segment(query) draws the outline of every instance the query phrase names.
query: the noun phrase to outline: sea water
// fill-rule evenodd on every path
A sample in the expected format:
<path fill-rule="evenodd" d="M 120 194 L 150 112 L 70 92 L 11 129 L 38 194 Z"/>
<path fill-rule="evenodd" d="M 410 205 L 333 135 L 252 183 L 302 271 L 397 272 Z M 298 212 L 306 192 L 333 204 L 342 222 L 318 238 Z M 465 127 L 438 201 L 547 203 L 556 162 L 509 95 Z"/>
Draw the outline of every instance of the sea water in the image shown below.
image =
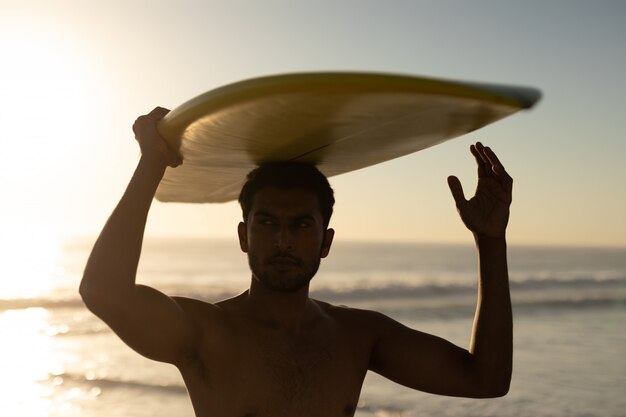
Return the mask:
<path fill-rule="evenodd" d="M 626 249 L 545 248 L 509 246 L 509 264 L 514 312 L 514 371 L 509 395 L 496 399 L 451 398 L 418 392 L 396 384 L 372 373 L 367 374 L 356 415 L 360 417 L 430 416 L 626 416 Z M 76 292 L 92 241 L 65 244 L 51 267 L 32 269 L 37 287 L 21 292 L 14 289 L 22 287 L 9 276 L 3 276 L 0 297 L 0 416 L 50 417 L 63 416 L 168 416 L 193 417 L 193 411 L 180 375 L 173 366 L 151 361 L 133 352 L 83 306 Z M 438 335 L 466 348 L 469 343 L 476 298 L 476 254 L 473 246 L 337 242 L 312 283 L 312 297 L 339 304 L 380 311 L 413 328 Z M 157 288 L 166 293 L 216 301 L 245 291 L 250 279 L 246 259 L 234 242 L 146 239 L 137 281 Z"/>

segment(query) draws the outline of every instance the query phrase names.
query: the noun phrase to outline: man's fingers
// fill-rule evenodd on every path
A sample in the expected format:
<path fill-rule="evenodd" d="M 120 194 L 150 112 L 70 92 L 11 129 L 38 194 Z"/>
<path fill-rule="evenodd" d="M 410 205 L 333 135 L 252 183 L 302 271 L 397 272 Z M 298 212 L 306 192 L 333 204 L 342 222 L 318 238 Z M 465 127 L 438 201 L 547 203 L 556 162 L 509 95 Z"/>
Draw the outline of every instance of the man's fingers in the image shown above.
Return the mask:
<path fill-rule="evenodd" d="M 135 121 L 133 128 L 135 131 L 135 126 L 151 124 L 156 120 L 160 120 L 168 114 L 170 110 L 161 107 L 157 107 L 147 114 L 138 117 Z"/>
<path fill-rule="evenodd" d="M 480 142 L 476 142 L 475 146 L 474 144 L 474 149 L 476 152 L 474 155 L 478 157 L 482 162 L 489 163 L 488 159 L 485 155 L 485 149 L 484 145 Z"/>
<path fill-rule="evenodd" d="M 478 177 L 498 177 L 508 183 L 512 182 L 512 177 L 508 174 L 497 156 L 490 147 L 485 147 L 479 142 L 478 142 L 470 147 L 471 151 L 475 158 L 478 166 Z"/>
<path fill-rule="evenodd" d="M 498 176 L 503 180 L 508 183 L 512 182 L 512 179 L 503 166 L 496 154 L 489 147 L 485 147 L 484 150 L 485 155 L 488 159 L 491 165 L 491 170 Z"/>
<path fill-rule="evenodd" d="M 162 107 L 157 107 L 147 114 L 138 117 L 135 121 L 132 128 L 136 136 L 145 129 L 150 129 L 155 127 L 155 121 L 159 121 L 168 114 L 170 110 Z"/>
<path fill-rule="evenodd" d="M 170 110 L 167 109 L 162 107 L 156 107 L 147 115 L 153 117 L 155 117 L 159 119 L 163 118 Z"/>
<path fill-rule="evenodd" d="M 169 166 L 173 168 L 177 167 L 183 164 L 183 158 L 177 154 L 171 151 L 169 151 L 171 156 L 170 158 L 170 162 Z"/>
<path fill-rule="evenodd" d="M 166 141 L 160 135 L 157 128 L 159 122 L 164 116 L 168 114 L 170 110 L 162 107 L 156 107 L 149 113 L 138 117 L 133 125 L 133 130 L 136 139 L 139 143 L 143 154 L 157 155 L 162 160 L 170 167 L 177 167 L 183 163 L 181 155 L 171 149 Z"/>
<path fill-rule="evenodd" d="M 500 170 L 500 171 L 504 171 L 504 169 L 501 163 L 496 155 L 492 150 L 491 148 L 487 147 L 484 148 L 484 153 L 490 165 Z"/>
<path fill-rule="evenodd" d="M 471 145 L 470 150 L 476 161 L 477 165 L 478 173 L 478 177 L 483 177 L 488 176 L 491 172 L 489 161 L 484 154 L 484 149 L 483 145 L 478 141 L 475 145 Z"/>
<path fill-rule="evenodd" d="M 459 180 L 456 176 L 449 176 L 447 180 L 448 184 L 457 207 L 460 207 L 468 201 L 465 198 L 462 186 Z"/>

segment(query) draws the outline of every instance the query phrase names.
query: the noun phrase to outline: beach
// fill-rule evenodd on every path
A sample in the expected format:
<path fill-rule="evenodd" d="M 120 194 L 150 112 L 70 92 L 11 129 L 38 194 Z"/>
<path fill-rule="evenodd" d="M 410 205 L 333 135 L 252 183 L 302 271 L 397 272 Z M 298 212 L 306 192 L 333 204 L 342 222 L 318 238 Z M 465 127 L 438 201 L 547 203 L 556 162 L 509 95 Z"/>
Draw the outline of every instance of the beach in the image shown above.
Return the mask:
<path fill-rule="evenodd" d="M 369 372 L 365 380 L 356 417 L 427 416 L 626 416 L 626 399 L 622 392 L 626 382 L 626 249 L 510 246 L 508 251 L 514 314 L 514 369 L 510 392 L 503 398 L 481 400 L 445 397 L 413 391 Z M 0 368 L 2 372 L 0 411 L 1 416 L 130 416 L 194 416 L 181 376 L 173 366 L 151 361 L 136 354 L 85 308 L 76 291 L 92 242 L 88 239 L 65 244 L 49 267 L 37 269 L 46 285 L 20 293 L 7 290 L 0 298 Z M 476 258 L 473 246 L 394 243 L 337 242 L 330 255 L 323 263 L 311 286 L 311 296 L 332 303 L 377 310 L 413 328 L 441 336 L 462 347 L 468 347 L 476 299 Z M 246 259 L 234 241 L 146 239 L 137 280 L 172 295 L 184 295 L 213 302 L 245 291 L 250 280 Z"/>

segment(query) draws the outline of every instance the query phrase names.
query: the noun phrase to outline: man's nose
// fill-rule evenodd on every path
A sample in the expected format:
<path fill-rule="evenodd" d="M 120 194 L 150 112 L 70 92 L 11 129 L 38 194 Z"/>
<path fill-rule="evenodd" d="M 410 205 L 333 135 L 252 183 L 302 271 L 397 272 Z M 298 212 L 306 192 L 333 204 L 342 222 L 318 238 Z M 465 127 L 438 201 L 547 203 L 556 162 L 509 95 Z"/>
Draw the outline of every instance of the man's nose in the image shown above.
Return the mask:
<path fill-rule="evenodd" d="M 292 235 L 289 227 L 286 225 L 278 228 L 275 237 L 275 246 L 280 250 L 287 250 L 293 248 L 292 239 Z"/>

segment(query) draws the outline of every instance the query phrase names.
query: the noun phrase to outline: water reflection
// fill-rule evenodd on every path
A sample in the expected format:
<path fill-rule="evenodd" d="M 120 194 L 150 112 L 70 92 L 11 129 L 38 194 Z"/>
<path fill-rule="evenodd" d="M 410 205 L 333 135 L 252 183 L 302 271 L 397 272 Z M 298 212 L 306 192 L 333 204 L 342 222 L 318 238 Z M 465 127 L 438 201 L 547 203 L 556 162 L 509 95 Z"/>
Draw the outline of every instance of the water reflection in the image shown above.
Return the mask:
<path fill-rule="evenodd" d="M 48 380 L 50 375 L 60 375 L 64 371 L 61 363 L 51 350 L 50 340 L 47 334 L 48 328 L 47 324 L 48 312 L 41 308 L 32 308 L 24 310 L 11 310 L 0 313 L 0 331 L 3 341 L 0 347 L 0 367 L 2 374 L 0 381 L 0 390 L 3 394 L 0 401 L 0 415 L 13 416 L 47 416 L 50 407 L 49 388 L 40 382 Z"/>
<path fill-rule="evenodd" d="M 53 337 L 65 334 L 69 329 L 67 325 L 50 325 L 50 311 L 43 308 L 30 308 L 21 310 L 8 310 L 0 313 L 0 333 L 2 337 L 0 348 L 0 367 L 2 374 L 0 381 L 0 416 L 40 417 L 81 416 L 80 402 L 100 395 L 101 391 L 96 387 L 86 388 L 72 387 L 71 381 L 66 381 L 66 372 L 65 365 L 77 360 L 60 346 L 55 346 Z"/>

